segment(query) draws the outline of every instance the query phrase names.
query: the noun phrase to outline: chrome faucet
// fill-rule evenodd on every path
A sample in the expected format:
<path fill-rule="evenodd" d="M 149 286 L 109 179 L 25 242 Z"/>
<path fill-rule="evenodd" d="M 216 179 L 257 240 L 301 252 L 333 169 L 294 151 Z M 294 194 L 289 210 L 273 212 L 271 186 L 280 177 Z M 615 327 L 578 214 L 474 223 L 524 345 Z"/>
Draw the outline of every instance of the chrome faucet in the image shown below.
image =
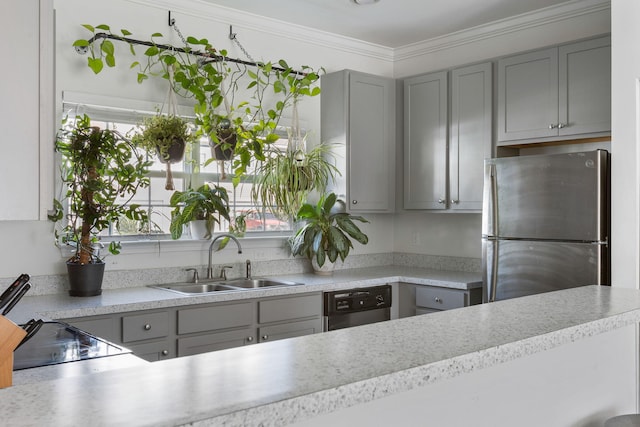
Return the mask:
<path fill-rule="evenodd" d="M 212 258 L 213 248 L 216 241 L 222 238 L 227 237 L 234 241 L 238 248 L 238 253 L 241 254 L 242 252 L 242 248 L 240 243 L 236 237 L 228 233 L 224 233 L 217 236 L 213 239 L 209 247 L 208 266 L 206 279 L 213 279 L 213 275 Z"/>

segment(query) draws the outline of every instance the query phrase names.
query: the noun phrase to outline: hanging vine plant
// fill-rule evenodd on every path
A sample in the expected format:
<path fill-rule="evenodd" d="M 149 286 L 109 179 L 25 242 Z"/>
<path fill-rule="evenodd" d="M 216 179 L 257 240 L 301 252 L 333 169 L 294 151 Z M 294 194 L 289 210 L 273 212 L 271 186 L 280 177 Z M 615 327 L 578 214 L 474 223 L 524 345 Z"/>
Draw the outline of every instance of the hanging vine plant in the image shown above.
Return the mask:
<path fill-rule="evenodd" d="M 142 83 L 150 77 L 170 78 L 167 67 L 174 67 L 175 89 L 179 96 L 195 99 L 194 111 L 199 135 L 205 135 L 225 148 L 231 148 L 231 140 L 235 139 L 233 150 L 233 182 L 236 186 L 245 174 L 252 160 L 266 161 L 265 149 L 280 138 L 275 132 L 285 111 L 297 100 L 306 96 L 316 96 L 321 92 L 318 86 L 321 70 L 316 70 L 304 65 L 297 72 L 283 60 L 255 64 L 255 70 L 236 64 L 232 66 L 225 50 L 217 50 L 208 40 L 191 37 L 183 38 L 185 46 L 181 48 L 156 43 L 163 35 L 155 32 L 148 41 L 141 41 L 128 38 L 132 33 L 127 30 L 120 30 L 121 35 L 112 33 L 108 25 L 103 24 L 98 26 L 82 25 L 93 36 L 89 39 L 77 39 L 73 45 L 78 49 L 86 49 L 89 53 L 87 65 L 96 74 L 101 73 L 105 67 L 115 67 L 117 62 L 113 40 L 128 43 L 131 56 L 138 57 L 135 47 L 142 43 L 147 46 L 139 60 L 134 60 L 129 67 L 136 72 L 138 82 Z M 234 132 L 235 138 L 218 137 L 222 120 Z M 240 100 L 236 105 L 236 96 L 240 89 L 250 91 L 249 100 Z M 275 99 L 267 106 L 266 99 Z M 246 79 L 248 83 L 244 85 L 239 84 Z"/>

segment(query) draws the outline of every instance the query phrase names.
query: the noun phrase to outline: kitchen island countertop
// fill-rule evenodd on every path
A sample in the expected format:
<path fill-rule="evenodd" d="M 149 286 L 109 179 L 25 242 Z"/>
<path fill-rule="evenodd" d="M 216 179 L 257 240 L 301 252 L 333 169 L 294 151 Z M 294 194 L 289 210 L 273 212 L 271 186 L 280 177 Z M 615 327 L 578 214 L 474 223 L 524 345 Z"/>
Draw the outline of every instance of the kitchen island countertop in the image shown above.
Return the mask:
<path fill-rule="evenodd" d="M 17 386 L 0 390 L 0 417 L 14 425 L 167 425 L 284 425 L 378 399 L 507 362 L 640 322 L 640 292 L 632 289 L 587 286 L 565 290 L 307 336 L 153 363 L 137 367 Z"/>

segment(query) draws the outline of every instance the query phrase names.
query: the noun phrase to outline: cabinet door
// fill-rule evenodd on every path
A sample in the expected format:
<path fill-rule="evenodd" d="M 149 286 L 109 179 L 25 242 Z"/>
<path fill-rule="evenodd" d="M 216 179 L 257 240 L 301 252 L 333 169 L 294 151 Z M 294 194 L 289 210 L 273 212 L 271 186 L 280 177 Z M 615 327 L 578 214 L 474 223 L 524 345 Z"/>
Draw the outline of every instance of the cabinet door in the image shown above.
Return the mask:
<path fill-rule="evenodd" d="M 250 344 L 255 342 L 254 334 L 256 329 L 249 327 L 243 329 L 212 333 L 197 336 L 181 337 L 177 339 L 178 353 L 179 357 L 232 348 Z"/>
<path fill-rule="evenodd" d="M 504 141 L 555 136 L 559 133 L 557 129 L 558 119 L 558 48 L 551 48 L 524 54 L 517 55 L 502 59 L 498 63 L 498 141 Z"/>
<path fill-rule="evenodd" d="M 322 332 L 322 319 L 320 318 L 308 320 L 292 322 L 276 325 L 266 326 L 260 327 L 258 333 L 260 342 L 274 341 L 277 340 L 313 334 Z"/>
<path fill-rule="evenodd" d="M 566 135 L 603 132 L 610 132 L 611 128 L 611 43 L 610 36 L 563 46 L 559 47 L 559 135 Z"/>
<path fill-rule="evenodd" d="M 79 318 L 62 319 L 62 321 L 67 323 L 93 335 L 115 343 L 122 343 L 119 325 L 120 316 L 114 315 L 112 316 L 94 316 Z"/>
<path fill-rule="evenodd" d="M 480 211 L 482 207 L 483 187 L 484 159 L 492 157 L 492 63 L 487 63 L 456 69 L 451 72 L 451 118 L 449 148 L 449 181 L 450 209 L 455 210 L 475 210 Z"/>
<path fill-rule="evenodd" d="M 169 335 L 169 312 L 165 311 L 159 312 L 143 311 L 138 314 L 122 316 L 122 342 L 124 343 L 165 337 Z"/>
<path fill-rule="evenodd" d="M 222 329 L 243 327 L 252 325 L 254 322 L 254 302 L 245 302 L 236 304 L 220 305 L 220 304 L 208 306 L 183 309 L 178 310 L 177 318 L 178 322 L 178 334 L 183 334 L 210 331 Z"/>
<path fill-rule="evenodd" d="M 446 209 L 447 205 L 447 116 L 448 112 L 447 101 L 447 72 L 439 72 L 407 79 L 404 83 L 404 114 L 404 209 Z"/>
<path fill-rule="evenodd" d="M 176 357 L 175 346 L 175 339 L 168 339 L 155 342 L 149 342 L 142 344 L 131 345 L 127 346 L 136 356 L 148 361 L 152 362 L 169 359 Z"/>
<path fill-rule="evenodd" d="M 40 117 L 40 100 L 39 96 L 40 80 L 40 1 L 4 1 L 0 6 L 0 13 L 7 18 L 0 28 L 0 36 L 7 42 L 3 43 L 3 54 L 21 64 L 16 67 L 9 66 L 3 67 L 0 89 L 3 105 L 1 111 L 2 137 L 6 155 L 0 156 L 0 166 L 5 182 L 0 188 L 0 220 L 39 220 L 39 179 L 42 165 L 49 165 L 53 158 L 53 144 L 42 150 L 42 156 L 50 156 L 51 160 L 41 158 L 39 142 L 39 126 L 47 126 L 52 124 L 46 117 Z M 46 129 L 47 143 L 52 141 L 53 128 Z M 53 42 L 46 46 L 47 50 L 53 50 Z M 51 199 L 45 201 L 47 208 L 51 203 Z M 43 72 L 54 72 L 43 68 Z"/>
<path fill-rule="evenodd" d="M 262 300 L 258 302 L 258 322 L 262 324 L 266 323 L 283 321 L 308 317 L 321 316 L 323 312 L 322 307 L 323 302 L 321 293 L 315 293 L 313 294 L 284 298 Z"/>
<path fill-rule="evenodd" d="M 349 82 L 349 130 L 348 175 L 348 209 L 353 212 L 394 212 L 395 167 L 395 85 L 392 79 L 351 72 Z"/>

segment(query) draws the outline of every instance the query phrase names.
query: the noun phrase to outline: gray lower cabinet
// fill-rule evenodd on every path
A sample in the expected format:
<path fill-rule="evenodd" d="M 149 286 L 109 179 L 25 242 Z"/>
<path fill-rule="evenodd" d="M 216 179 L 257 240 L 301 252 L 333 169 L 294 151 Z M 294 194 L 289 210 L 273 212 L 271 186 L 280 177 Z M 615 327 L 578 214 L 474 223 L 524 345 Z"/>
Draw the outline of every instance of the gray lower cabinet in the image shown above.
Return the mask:
<path fill-rule="evenodd" d="M 135 355 L 149 361 L 155 361 L 242 346 L 246 345 L 322 332 L 322 293 L 317 292 L 292 296 L 252 299 L 239 302 L 204 304 L 154 310 L 147 310 L 109 315 L 61 319 L 88 332 L 131 349 Z"/>
<path fill-rule="evenodd" d="M 416 315 L 464 307 L 482 303 L 482 288 L 477 288 L 468 290 L 464 290 L 427 286 L 416 286 L 415 293 Z"/>
<path fill-rule="evenodd" d="M 462 211 L 480 211 L 482 207 L 483 161 L 492 155 L 493 89 L 492 63 L 485 63 L 408 78 L 404 83 L 404 209 Z"/>
<path fill-rule="evenodd" d="M 178 353 L 179 357 L 214 351 L 243 346 L 256 342 L 254 336 L 256 330 L 252 327 L 244 327 L 244 328 L 227 331 L 184 337 L 179 337 L 177 341 Z"/>
<path fill-rule="evenodd" d="M 608 36 L 506 57 L 498 61 L 498 104 L 497 137 L 500 145 L 508 145 L 549 140 L 585 138 L 610 135 L 611 127 L 611 40 Z"/>
<path fill-rule="evenodd" d="M 346 197 L 347 207 L 353 213 L 371 212 L 386 213 L 395 211 L 395 159 L 396 145 L 395 120 L 396 114 L 395 81 L 392 79 L 349 70 L 324 74 L 321 79 L 321 140 L 326 143 L 335 144 L 336 160 L 344 178 L 338 177 L 335 192 Z"/>
<path fill-rule="evenodd" d="M 322 332 L 322 318 L 314 318 L 314 319 L 290 322 L 267 326 L 261 326 L 258 330 L 259 342 L 273 341 L 283 339 L 313 334 Z"/>

